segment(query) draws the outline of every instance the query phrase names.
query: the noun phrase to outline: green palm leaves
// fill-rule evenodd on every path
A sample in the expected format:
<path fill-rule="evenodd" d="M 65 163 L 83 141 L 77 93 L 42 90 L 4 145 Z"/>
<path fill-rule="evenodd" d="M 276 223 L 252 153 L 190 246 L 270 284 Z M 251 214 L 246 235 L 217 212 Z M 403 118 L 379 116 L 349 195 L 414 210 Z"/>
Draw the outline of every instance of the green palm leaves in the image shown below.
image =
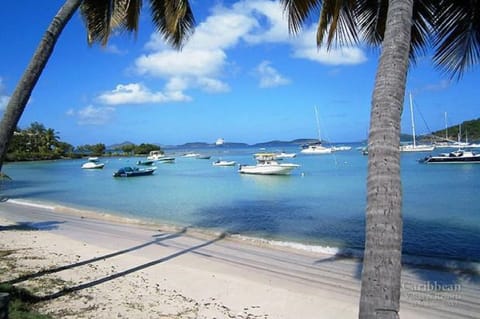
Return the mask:
<path fill-rule="evenodd" d="M 410 50 L 410 61 L 414 63 L 417 57 L 426 53 L 429 46 L 434 48 L 433 61 L 438 68 L 453 77 L 459 77 L 468 69 L 480 62 L 480 0 L 467 0 L 463 1 L 449 0 L 414 0 Z M 328 48 L 333 44 L 348 45 L 357 43 L 360 39 L 373 46 L 378 46 L 383 42 L 389 0 L 280 0 L 288 17 L 289 30 L 293 33 L 297 33 L 311 14 L 319 12 L 319 18 L 317 28 L 317 45 L 321 46 L 325 42 Z"/>
<path fill-rule="evenodd" d="M 81 5 L 80 10 L 87 29 L 87 40 L 90 45 L 96 42 L 106 45 L 110 36 L 113 31 L 137 32 L 140 13 L 142 8 L 142 0 L 84 0 Z M 192 10 L 187 0 L 150 0 L 150 6 L 153 22 L 157 30 L 164 37 L 165 41 L 177 49 L 180 49 L 188 38 L 193 32 L 195 22 Z"/>

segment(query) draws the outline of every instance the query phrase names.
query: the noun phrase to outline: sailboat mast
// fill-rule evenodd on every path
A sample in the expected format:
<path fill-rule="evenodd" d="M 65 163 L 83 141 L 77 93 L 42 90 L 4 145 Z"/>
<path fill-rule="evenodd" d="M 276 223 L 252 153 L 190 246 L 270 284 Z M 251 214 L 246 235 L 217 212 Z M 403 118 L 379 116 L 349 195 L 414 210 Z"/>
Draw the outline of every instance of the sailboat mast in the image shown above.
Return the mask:
<path fill-rule="evenodd" d="M 445 125 L 445 138 L 447 142 L 448 139 L 448 133 L 447 118 L 447 112 L 444 113 Z"/>
<path fill-rule="evenodd" d="M 314 107 L 316 118 L 317 129 L 318 135 L 318 139 L 320 143 L 322 142 L 321 139 L 320 125 L 319 120 L 317 107 L 316 106 Z"/>
<path fill-rule="evenodd" d="M 412 95 L 411 92 L 409 96 L 410 100 L 410 104 L 411 122 L 412 126 L 413 142 L 413 146 L 415 149 L 416 145 L 415 128 L 414 119 L 413 110 L 413 106 Z"/>

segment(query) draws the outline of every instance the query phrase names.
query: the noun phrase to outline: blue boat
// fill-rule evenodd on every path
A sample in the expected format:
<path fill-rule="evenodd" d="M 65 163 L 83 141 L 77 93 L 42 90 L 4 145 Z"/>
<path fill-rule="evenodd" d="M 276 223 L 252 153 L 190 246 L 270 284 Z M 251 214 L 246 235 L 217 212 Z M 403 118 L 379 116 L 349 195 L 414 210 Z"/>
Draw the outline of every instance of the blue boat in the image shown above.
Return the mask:
<path fill-rule="evenodd" d="M 115 172 L 114 171 L 113 177 L 131 177 L 142 176 L 151 175 L 155 172 L 155 168 L 144 168 L 128 167 L 124 167 L 122 168 L 121 168 Z"/>

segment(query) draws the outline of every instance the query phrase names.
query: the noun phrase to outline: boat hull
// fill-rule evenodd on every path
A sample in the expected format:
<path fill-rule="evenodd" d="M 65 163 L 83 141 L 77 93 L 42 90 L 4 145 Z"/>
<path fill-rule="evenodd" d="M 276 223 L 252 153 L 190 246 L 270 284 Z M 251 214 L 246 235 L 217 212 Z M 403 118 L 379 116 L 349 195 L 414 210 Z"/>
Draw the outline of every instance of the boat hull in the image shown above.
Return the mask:
<path fill-rule="evenodd" d="M 123 168 L 116 171 L 113 175 L 113 177 L 134 177 L 151 175 L 154 173 L 155 169 L 156 168 L 137 169 L 139 168 Z"/>
<path fill-rule="evenodd" d="M 476 164 L 476 163 L 480 164 L 480 156 L 476 157 L 472 157 L 460 159 L 454 158 L 446 158 L 432 157 L 428 157 L 424 159 L 420 162 L 430 164 L 463 164 L 467 163 L 472 164 Z"/>
<path fill-rule="evenodd" d="M 103 169 L 105 165 L 104 163 L 86 163 L 82 165 L 82 169 Z"/>
<path fill-rule="evenodd" d="M 242 165 L 239 169 L 239 173 L 244 174 L 269 175 L 288 175 L 296 168 L 300 165 L 292 164 L 280 164 L 278 165 Z"/>
<path fill-rule="evenodd" d="M 328 148 L 317 148 L 313 149 L 311 148 L 307 148 L 300 151 L 302 152 L 300 153 L 305 154 L 311 155 L 320 154 L 328 154 L 332 153 L 332 149 Z"/>

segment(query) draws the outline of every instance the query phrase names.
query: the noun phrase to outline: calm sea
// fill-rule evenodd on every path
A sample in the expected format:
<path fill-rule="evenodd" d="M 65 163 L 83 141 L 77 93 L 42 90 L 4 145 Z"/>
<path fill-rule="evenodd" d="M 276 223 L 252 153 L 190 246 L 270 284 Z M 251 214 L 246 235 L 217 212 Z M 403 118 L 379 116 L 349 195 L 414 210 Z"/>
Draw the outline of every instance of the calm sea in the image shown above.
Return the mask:
<path fill-rule="evenodd" d="M 184 150 L 175 150 L 175 164 L 157 164 L 155 175 L 135 178 L 112 178 L 112 172 L 123 166 L 134 165 L 140 158 L 106 158 L 104 170 L 84 170 L 79 167 L 85 160 L 65 160 L 29 163 L 12 163 L 4 165 L 4 171 L 15 180 L 1 184 L 1 193 L 11 198 L 58 203 L 79 208 L 92 209 L 145 220 L 223 231 L 305 249 L 360 254 L 364 240 L 367 157 L 362 155 L 354 146 L 351 151 L 336 152 L 330 155 L 301 155 L 298 148 L 283 148 L 288 152 L 297 152 L 297 158 L 283 160 L 302 165 L 289 176 L 256 176 L 239 174 L 236 167 L 214 167 L 211 162 L 220 158 L 243 164 L 254 163 L 252 154 L 260 150 L 256 148 L 238 148 L 216 147 L 187 150 L 212 155 L 210 160 L 180 157 Z M 437 260 L 461 264 L 476 264 L 480 262 L 480 165 L 423 165 L 416 161 L 426 154 L 418 153 L 404 154 L 401 158 L 404 201 L 404 251 L 406 258 L 420 262 Z M 281 148 L 270 148 L 275 152 Z"/>

